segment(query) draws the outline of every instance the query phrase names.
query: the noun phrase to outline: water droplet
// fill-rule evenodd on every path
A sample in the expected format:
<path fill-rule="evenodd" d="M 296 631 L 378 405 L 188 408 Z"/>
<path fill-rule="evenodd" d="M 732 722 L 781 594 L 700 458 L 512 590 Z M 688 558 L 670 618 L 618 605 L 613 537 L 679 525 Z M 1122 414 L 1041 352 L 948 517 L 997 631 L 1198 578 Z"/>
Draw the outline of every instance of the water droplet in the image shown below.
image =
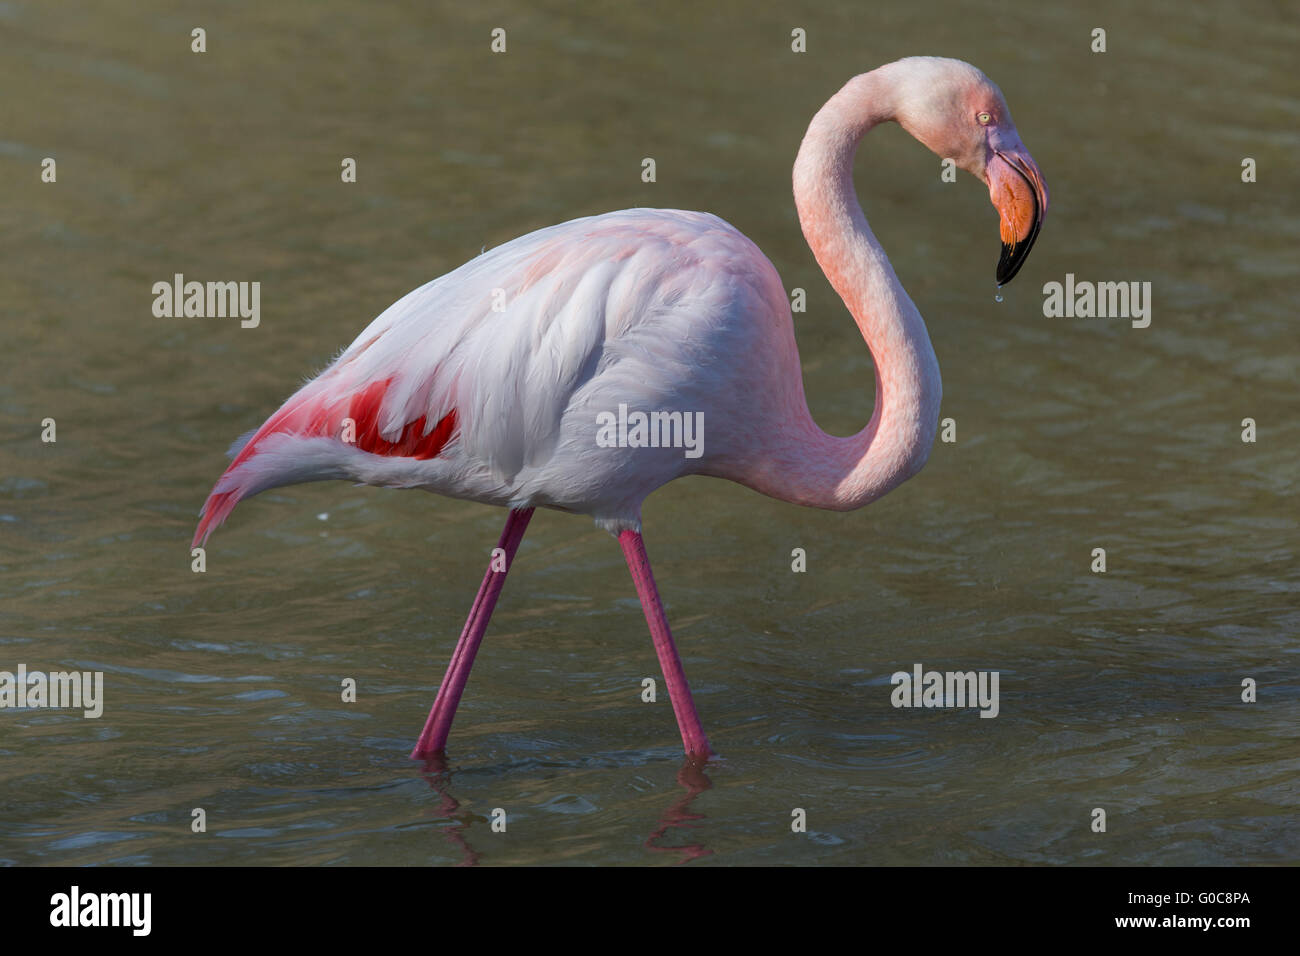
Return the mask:
<path fill-rule="evenodd" d="M 1003 297 L 1000 293 L 1001 283 L 997 283 L 995 290 L 995 302 L 999 303 L 1003 301 Z"/>

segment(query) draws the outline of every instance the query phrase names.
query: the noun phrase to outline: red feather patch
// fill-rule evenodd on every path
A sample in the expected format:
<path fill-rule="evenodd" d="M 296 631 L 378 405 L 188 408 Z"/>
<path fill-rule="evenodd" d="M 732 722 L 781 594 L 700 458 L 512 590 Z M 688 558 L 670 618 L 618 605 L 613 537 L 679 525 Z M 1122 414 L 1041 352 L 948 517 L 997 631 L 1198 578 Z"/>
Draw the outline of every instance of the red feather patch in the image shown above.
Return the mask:
<path fill-rule="evenodd" d="M 389 457 L 403 457 L 425 460 L 436 457 L 450 441 L 457 427 L 457 414 L 453 408 L 425 434 L 427 415 L 406 424 L 395 440 L 389 442 L 379 434 L 380 410 L 392 379 L 374 382 L 350 396 L 335 397 L 325 393 L 295 403 L 292 399 L 263 424 L 235 457 L 223 476 L 230 474 L 256 454 L 259 443 L 272 434 L 288 434 L 306 438 L 329 437 L 348 443 L 364 452 Z M 213 493 L 205 504 L 194 540 L 195 545 L 202 542 L 221 524 L 244 496 L 243 490 L 236 487 L 231 490 Z"/>
<path fill-rule="evenodd" d="M 425 434 L 426 416 L 422 416 L 406 425 L 396 441 L 386 441 L 379 433 L 379 414 L 382 401 L 391 380 L 386 380 L 373 383 L 352 397 L 347 417 L 355 423 L 355 446 L 361 450 L 378 455 L 416 458 L 422 460 L 436 457 L 449 440 L 456 427 L 456 413 L 454 409 L 437 422 L 434 428 Z M 342 437 L 342 419 L 340 418 L 333 437 Z"/>

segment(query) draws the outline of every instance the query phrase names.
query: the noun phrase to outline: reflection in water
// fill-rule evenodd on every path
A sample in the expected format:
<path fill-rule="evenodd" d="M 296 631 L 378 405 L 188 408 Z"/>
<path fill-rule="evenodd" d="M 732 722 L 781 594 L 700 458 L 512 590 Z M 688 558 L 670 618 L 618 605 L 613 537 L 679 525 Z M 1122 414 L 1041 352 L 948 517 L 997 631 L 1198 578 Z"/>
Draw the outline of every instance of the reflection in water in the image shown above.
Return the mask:
<path fill-rule="evenodd" d="M 451 772 L 443 754 L 437 754 L 425 758 L 422 774 L 429 785 L 440 797 L 437 815 L 443 818 L 455 819 L 457 822 L 437 827 L 462 858 L 454 865 L 462 867 L 477 866 L 480 855 L 468 844 L 467 835 L 472 819 L 457 819 L 455 815 L 460 806 L 459 801 L 450 794 Z"/>
<path fill-rule="evenodd" d="M 713 784 L 698 762 L 687 759 L 676 775 L 676 782 L 685 792 L 675 797 L 672 802 L 661 814 L 659 824 L 644 841 L 643 846 L 652 852 L 678 855 L 677 864 L 712 855 L 713 851 L 698 843 L 679 845 L 659 845 L 673 830 L 695 830 L 693 822 L 704 819 L 704 814 L 689 812 L 690 804 L 702 793 L 712 788 Z M 455 866 L 477 866 L 481 855 L 470 846 L 467 835 L 474 818 L 473 814 L 455 817 L 462 804 L 450 792 L 452 773 L 444 754 L 425 757 L 420 773 L 433 791 L 440 797 L 436 816 L 457 820 L 438 828 L 460 857 Z"/>
<path fill-rule="evenodd" d="M 687 791 L 675 800 L 662 814 L 658 826 L 644 841 L 645 848 L 654 852 L 680 855 L 677 864 L 712 855 L 713 851 L 698 843 L 691 843 L 683 845 L 661 846 L 657 844 L 668 835 L 669 831 L 678 829 L 691 830 L 696 828 L 690 821 L 705 819 L 703 814 L 689 812 L 689 807 L 696 797 L 713 786 L 702 765 L 688 758 L 677 774 L 677 782 Z"/>

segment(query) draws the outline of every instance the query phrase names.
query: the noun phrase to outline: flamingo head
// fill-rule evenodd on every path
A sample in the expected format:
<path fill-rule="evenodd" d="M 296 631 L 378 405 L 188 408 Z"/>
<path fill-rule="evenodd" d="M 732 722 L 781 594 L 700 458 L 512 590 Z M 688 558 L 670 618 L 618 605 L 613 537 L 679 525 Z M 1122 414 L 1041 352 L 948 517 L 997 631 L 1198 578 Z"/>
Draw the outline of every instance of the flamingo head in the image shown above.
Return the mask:
<path fill-rule="evenodd" d="M 911 74 L 898 86 L 902 93 L 895 117 L 905 129 L 939 156 L 950 159 L 988 185 L 992 203 L 999 213 L 1002 247 L 996 275 L 999 286 L 1011 280 L 1023 265 L 1044 221 L 1050 196 L 1039 169 L 1020 138 L 1000 89 L 977 68 L 960 60 L 929 57 L 911 57 L 892 65 Z"/>

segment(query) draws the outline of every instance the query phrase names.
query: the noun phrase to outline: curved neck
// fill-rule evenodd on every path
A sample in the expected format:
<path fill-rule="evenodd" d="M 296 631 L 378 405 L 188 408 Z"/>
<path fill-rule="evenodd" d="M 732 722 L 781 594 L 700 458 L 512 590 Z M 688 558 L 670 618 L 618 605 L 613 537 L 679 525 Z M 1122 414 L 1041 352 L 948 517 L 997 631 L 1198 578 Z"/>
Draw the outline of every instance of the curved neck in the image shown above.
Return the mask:
<path fill-rule="evenodd" d="M 919 471 L 927 459 L 936 431 L 941 392 L 938 364 L 923 321 L 867 223 L 853 187 L 852 166 L 859 141 L 876 124 L 896 118 L 894 91 L 887 68 L 853 78 L 812 119 L 794 166 L 794 191 L 801 227 L 820 267 L 855 319 L 874 361 L 876 380 L 875 408 L 870 422 L 859 434 L 845 438 L 830 436 L 817 427 L 801 401 L 807 420 L 786 432 L 784 447 L 776 449 L 756 489 L 802 504 L 838 510 L 857 508 L 879 497 Z"/>

